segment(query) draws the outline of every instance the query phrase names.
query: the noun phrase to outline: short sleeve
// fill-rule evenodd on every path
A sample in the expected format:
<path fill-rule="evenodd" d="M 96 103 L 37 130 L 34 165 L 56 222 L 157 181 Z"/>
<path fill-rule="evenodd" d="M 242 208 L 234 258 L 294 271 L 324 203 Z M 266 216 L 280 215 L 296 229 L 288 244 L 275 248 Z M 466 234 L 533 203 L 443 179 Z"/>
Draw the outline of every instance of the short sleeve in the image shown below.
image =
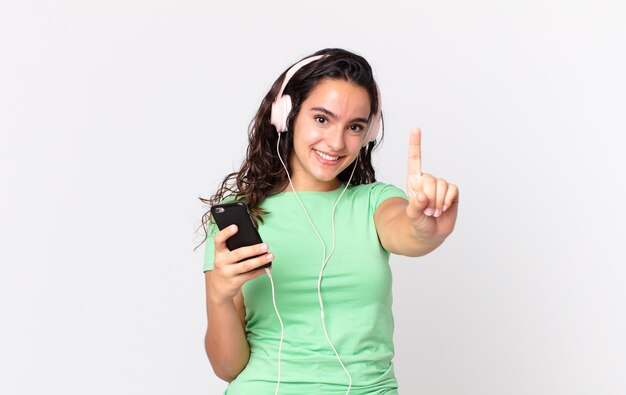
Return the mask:
<path fill-rule="evenodd" d="M 380 204 L 386 200 L 394 197 L 398 197 L 402 198 L 407 199 L 406 193 L 401 189 L 392 184 L 388 184 L 380 182 L 375 182 L 372 186 L 370 193 L 370 206 L 373 210 L 372 214 L 374 213 Z"/>
<path fill-rule="evenodd" d="M 208 232 L 207 238 L 205 242 L 205 251 L 203 269 L 204 272 L 208 271 L 213 269 L 214 259 L 214 237 L 219 231 L 215 223 L 209 223 L 207 234 Z"/>

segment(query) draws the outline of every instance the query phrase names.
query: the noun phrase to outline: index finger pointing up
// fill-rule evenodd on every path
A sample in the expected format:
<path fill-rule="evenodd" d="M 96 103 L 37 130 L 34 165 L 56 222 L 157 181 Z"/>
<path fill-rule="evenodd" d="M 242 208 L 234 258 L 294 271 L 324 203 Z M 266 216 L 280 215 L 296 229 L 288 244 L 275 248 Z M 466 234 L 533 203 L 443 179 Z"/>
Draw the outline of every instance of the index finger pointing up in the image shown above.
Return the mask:
<path fill-rule="evenodd" d="M 421 160 L 421 131 L 418 127 L 411 130 L 409 141 L 408 162 L 408 176 L 416 175 L 420 176 L 422 175 Z"/>

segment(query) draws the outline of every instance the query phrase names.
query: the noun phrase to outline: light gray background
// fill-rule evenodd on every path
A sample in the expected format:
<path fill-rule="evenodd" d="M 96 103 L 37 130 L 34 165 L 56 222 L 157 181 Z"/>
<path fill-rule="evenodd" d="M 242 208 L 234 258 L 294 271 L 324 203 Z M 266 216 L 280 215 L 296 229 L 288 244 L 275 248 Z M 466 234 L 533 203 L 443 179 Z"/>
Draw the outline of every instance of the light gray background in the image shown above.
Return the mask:
<path fill-rule="evenodd" d="M 370 60 L 383 93 L 387 135 L 374 160 L 379 179 L 404 187 L 408 133 L 413 125 L 423 128 L 423 170 L 460 185 L 461 203 L 456 231 L 441 248 L 421 259 L 392 256 L 396 325 L 396 370 L 402 394 L 626 394 L 626 323 L 624 199 L 626 78 L 624 10 L 618 1 L 423 1 L 411 2 L 319 1 L 244 2 L 171 1 L 66 1 L 0 3 L 0 172 L 1 176 L 0 385 L 1 394 L 219 394 L 225 385 L 213 375 L 202 345 L 206 322 L 202 270 L 203 248 L 192 249 L 202 238 L 196 231 L 203 208 L 196 197 L 213 194 L 223 176 L 238 166 L 245 150 L 247 125 L 272 82 L 289 64 L 322 47 L 345 47 Z"/>

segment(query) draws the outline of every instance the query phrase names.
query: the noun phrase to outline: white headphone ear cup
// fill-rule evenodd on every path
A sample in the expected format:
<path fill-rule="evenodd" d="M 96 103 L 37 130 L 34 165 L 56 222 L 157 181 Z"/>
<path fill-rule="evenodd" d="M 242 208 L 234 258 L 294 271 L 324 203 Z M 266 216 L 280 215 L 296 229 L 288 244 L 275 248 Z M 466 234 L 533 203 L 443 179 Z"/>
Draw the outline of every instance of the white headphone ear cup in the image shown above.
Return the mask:
<path fill-rule="evenodd" d="M 292 107 L 291 99 L 289 95 L 283 95 L 275 101 L 272 104 L 270 119 L 271 119 L 271 124 L 275 126 L 278 133 L 281 133 L 287 131 L 287 119 Z"/>
<path fill-rule="evenodd" d="M 368 129 L 367 135 L 363 142 L 362 146 L 365 147 L 371 142 L 374 142 L 378 136 L 381 126 L 380 114 L 377 114 L 372 120 Z"/>
<path fill-rule="evenodd" d="M 283 109 L 282 120 L 284 127 L 284 131 L 288 131 L 288 127 L 287 123 L 288 117 L 292 109 L 292 101 L 290 95 L 283 95 Z"/>

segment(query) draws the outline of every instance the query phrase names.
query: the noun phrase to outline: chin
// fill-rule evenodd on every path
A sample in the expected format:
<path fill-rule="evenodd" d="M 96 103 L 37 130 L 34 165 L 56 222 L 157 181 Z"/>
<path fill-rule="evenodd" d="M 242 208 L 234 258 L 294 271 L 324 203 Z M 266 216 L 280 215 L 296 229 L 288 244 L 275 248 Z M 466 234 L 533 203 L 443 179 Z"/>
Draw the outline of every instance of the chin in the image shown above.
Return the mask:
<path fill-rule="evenodd" d="M 346 168 L 342 168 L 338 171 L 335 171 L 331 173 L 318 171 L 315 175 L 315 177 L 318 181 L 327 183 L 330 182 L 337 180 L 339 175 Z"/>

